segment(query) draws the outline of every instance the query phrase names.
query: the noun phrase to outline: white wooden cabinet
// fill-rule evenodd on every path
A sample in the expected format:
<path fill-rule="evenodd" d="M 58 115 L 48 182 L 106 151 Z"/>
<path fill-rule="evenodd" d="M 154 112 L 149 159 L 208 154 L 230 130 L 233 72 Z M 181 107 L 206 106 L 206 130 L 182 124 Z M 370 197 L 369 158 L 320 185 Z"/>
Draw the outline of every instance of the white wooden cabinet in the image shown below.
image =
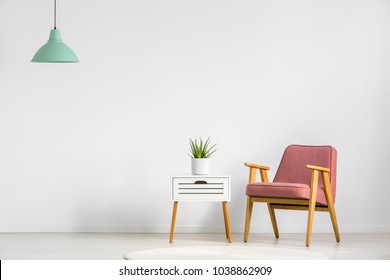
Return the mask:
<path fill-rule="evenodd" d="M 230 201 L 230 176 L 226 175 L 222 176 L 194 176 L 172 176 L 172 186 L 171 197 L 173 201 Z"/>
<path fill-rule="evenodd" d="M 171 244 L 173 241 L 175 225 L 177 210 L 179 201 L 205 201 L 222 202 L 222 206 L 225 226 L 226 237 L 230 243 L 232 242 L 231 237 L 230 225 L 227 202 L 230 201 L 231 192 L 230 185 L 230 175 L 224 175 L 220 176 L 216 175 L 189 175 L 179 176 L 172 176 L 171 195 L 171 199 L 174 203 L 171 225 L 170 240 Z"/>

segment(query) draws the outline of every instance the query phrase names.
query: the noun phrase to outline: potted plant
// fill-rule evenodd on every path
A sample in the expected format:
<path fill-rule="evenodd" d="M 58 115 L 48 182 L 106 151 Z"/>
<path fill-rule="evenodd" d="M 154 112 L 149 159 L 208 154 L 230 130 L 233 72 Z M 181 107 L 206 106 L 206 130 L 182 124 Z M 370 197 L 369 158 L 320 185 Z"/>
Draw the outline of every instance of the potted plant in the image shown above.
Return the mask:
<path fill-rule="evenodd" d="M 210 145 L 210 137 L 205 141 L 203 141 L 202 138 L 199 138 L 199 142 L 197 139 L 193 140 L 191 138 L 189 139 L 190 145 L 190 154 L 189 154 L 191 158 L 192 174 L 197 175 L 207 175 L 209 172 L 209 157 L 216 151 L 215 146 L 218 144 Z"/>

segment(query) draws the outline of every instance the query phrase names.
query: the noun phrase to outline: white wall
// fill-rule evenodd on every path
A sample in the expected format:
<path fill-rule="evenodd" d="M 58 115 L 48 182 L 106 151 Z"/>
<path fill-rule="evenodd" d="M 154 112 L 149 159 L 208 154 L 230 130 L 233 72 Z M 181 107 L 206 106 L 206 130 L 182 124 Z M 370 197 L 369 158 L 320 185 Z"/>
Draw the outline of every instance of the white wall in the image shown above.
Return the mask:
<path fill-rule="evenodd" d="M 53 0 L 31 1 L 0 0 L 0 231 L 101 231 L 168 232 L 171 218 L 170 179 L 171 174 L 189 172 L 188 137 L 211 136 L 219 149 L 212 159 L 212 173 L 229 173 L 232 177 L 231 225 L 235 232 L 243 232 L 246 197 L 244 193 L 248 171 L 242 164 L 247 161 L 270 165 L 272 179 L 284 147 L 291 143 L 312 144 L 331 144 L 339 150 L 338 187 L 336 206 L 341 232 L 390 231 L 390 217 L 387 205 L 390 197 L 389 171 L 390 31 L 390 2 L 369 0 L 305 1 L 301 0 L 237 1 L 214 0 L 58 1 L 58 26 L 66 43 L 72 47 L 81 60 L 81 64 L 35 64 L 29 62 L 37 49 L 46 42 L 52 25 Z M 183 203 L 178 206 L 177 231 L 224 231 L 221 205 L 214 203 Z M 277 212 L 281 232 L 304 232 L 306 221 L 305 212 Z M 255 205 L 252 231 L 271 232 L 270 222 L 264 205 Z M 331 225 L 327 213 L 317 213 L 315 219 L 314 232 L 331 232 Z"/>

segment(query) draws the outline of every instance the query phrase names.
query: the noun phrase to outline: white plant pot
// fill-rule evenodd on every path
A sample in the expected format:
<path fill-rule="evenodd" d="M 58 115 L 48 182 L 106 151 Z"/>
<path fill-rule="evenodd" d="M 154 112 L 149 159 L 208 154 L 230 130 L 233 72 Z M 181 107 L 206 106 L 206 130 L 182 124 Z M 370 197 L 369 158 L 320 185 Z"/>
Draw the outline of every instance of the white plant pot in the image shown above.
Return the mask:
<path fill-rule="evenodd" d="M 207 175 L 209 172 L 209 158 L 193 158 L 191 159 L 192 173 L 194 175 Z"/>

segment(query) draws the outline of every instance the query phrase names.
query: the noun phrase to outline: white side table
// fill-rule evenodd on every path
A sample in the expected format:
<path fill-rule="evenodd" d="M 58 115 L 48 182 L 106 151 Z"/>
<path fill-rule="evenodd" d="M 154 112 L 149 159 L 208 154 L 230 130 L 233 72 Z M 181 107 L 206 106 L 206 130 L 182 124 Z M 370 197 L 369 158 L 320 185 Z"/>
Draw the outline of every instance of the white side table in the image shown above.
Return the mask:
<path fill-rule="evenodd" d="M 171 225 L 170 238 L 170 243 L 173 243 L 175 225 L 178 203 L 180 201 L 207 201 L 222 202 L 226 236 L 230 244 L 232 242 L 231 235 L 227 201 L 230 201 L 230 195 L 231 191 L 230 186 L 230 175 L 224 175 L 220 176 L 214 175 L 185 175 L 183 176 L 173 176 L 172 181 L 171 198 L 174 203 Z"/>

